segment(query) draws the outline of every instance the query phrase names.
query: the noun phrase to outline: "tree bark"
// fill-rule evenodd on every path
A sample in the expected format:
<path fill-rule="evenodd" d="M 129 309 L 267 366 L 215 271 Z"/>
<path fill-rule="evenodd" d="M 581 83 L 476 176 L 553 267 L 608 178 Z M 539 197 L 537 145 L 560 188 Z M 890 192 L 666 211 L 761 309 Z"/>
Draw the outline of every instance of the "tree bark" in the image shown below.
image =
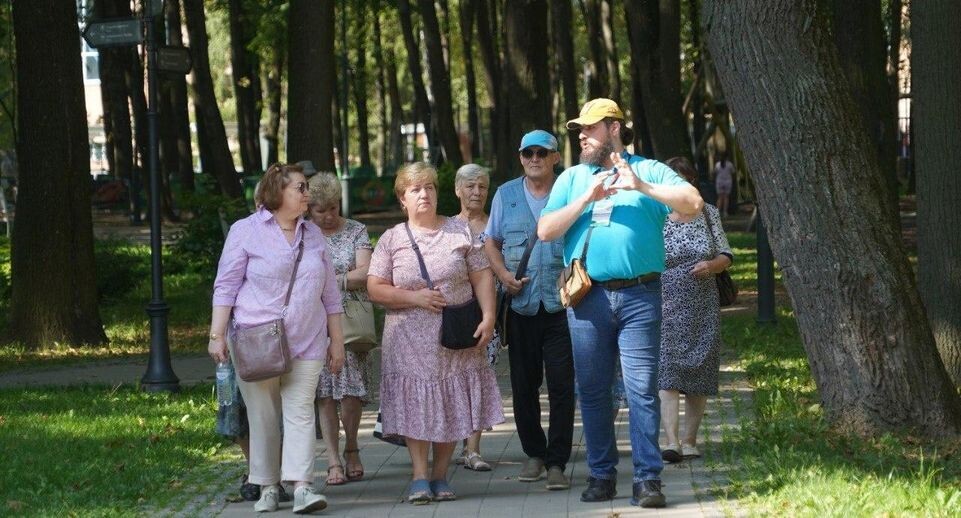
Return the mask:
<path fill-rule="evenodd" d="M 265 86 L 268 116 L 265 131 L 265 138 L 267 145 L 267 166 L 279 162 L 279 139 L 282 101 L 282 79 L 286 57 L 285 50 L 285 45 L 282 37 L 278 37 L 270 53 L 270 59 L 266 73 Z"/>
<path fill-rule="evenodd" d="M 464 63 L 467 100 L 468 124 L 470 140 L 471 161 L 478 161 L 480 153 L 480 125 L 477 101 L 476 80 L 473 57 L 474 16 L 475 8 L 472 0 L 461 0 L 459 7 L 459 16 L 461 36 L 462 52 Z"/>
<path fill-rule="evenodd" d="M 287 110 L 287 160 L 294 162 L 302 160 L 311 160 L 319 171 L 335 171 L 332 107 L 333 83 L 337 80 L 334 51 L 335 0 L 290 0 L 288 31 L 288 106 L 296 108 Z"/>
<path fill-rule="evenodd" d="M 443 149 L 445 161 L 452 163 L 456 167 L 463 163 L 463 157 L 460 148 L 460 142 L 453 115 L 453 105 L 449 70 L 446 65 L 437 14 L 432 0 L 418 0 L 419 11 L 422 19 L 424 35 L 428 58 L 428 69 L 434 101 L 432 112 L 435 116 L 438 140 Z"/>
<path fill-rule="evenodd" d="M 434 145 L 433 117 L 423 78 L 424 77 L 420 59 L 420 49 L 414 37 L 414 30 L 411 15 L 411 6 L 409 0 L 397 0 L 397 6 L 407 57 L 407 63 L 414 93 L 415 115 L 414 124 L 416 128 L 418 122 L 423 124 L 432 146 Z M 436 159 L 432 155 L 431 160 Z"/>
<path fill-rule="evenodd" d="M 553 125 L 548 57 L 548 47 L 543 43 L 549 41 L 547 11 L 547 0 L 513 0 L 505 4 L 503 20 L 505 37 L 505 49 L 504 84 L 508 95 L 508 142 L 516 150 L 523 135 L 534 129 L 552 130 Z M 516 154 L 510 153 L 511 166 L 508 170 L 519 171 L 520 165 Z"/>
<path fill-rule="evenodd" d="M 586 63 L 588 79 L 588 90 L 590 98 L 611 97 L 611 86 L 608 75 L 607 60 L 603 38 L 603 19 L 601 9 L 602 0 L 579 0 L 587 27 L 588 46 L 591 59 Z M 629 0 L 626 4 L 632 4 Z"/>
<path fill-rule="evenodd" d="M 361 167 L 372 168 L 372 163 L 370 149 L 369 122 L 367 98 L 368 93 L 367 82 L 366 50 L 368 41 L 367 21 L 367 2 L 363 0 L 356 0 L 354 4 L 358 7 L 353 11 L 354 33 L 355 42 L 354 49 L 356 53 L 355 64 L 353 72 L 353 93 L 357 119 L 358 143 L 358 151 Z"/>
<path fill-rule="evenodd" d="M 182 190 L 192 192 L 194 188 L 194 175 L 188 103 L 187 85 L 185 76 L 180 74 L 173 74 L 167 79 L 171 85 L 170 94 L 170 106 L 177 156 L 177 175 Z M 166 7 L 166 16 L 167 40 L 169 45 L 178 46 L 183 46 L 183 39 L 180 0 L 167 0 Z"/>
<path fill-rule="evenodd" d="M 101 93 L 104 111 L 104 120 L 106 147 L 108 148 L 108 163 L 112 173 L 116 178 L 126 181 L 128 188 L 133 175 L 134 158 L 133 153 L 133 136 L 131 124 L 131 115 L 128 103 L 129 93 L 125 78 L 128 65 L 128 48 L 105 48 L 99 50 L 99 58 Z M 102 0 L 94 5 L 97 17 L 105 19 L 122 17 L 123 14 L 117 4 L 126 4 L 126 15 L 129 16 L 129 2 L 106 1 Z"/>
<path fill-rule="evenodd" d="M 10 324 L 7 338 L 31 349 L 40 349 L 58 342 L 77 345 L 101 345 L 107 342 L 98 309 L 90 199 L 89 145 L 80 54 L 81 50 L 76 5 L 58 0 L 38 0 L 33 2 L 16 2 L 13 6 L 13 27 L 16 53 L 18 138 L 16 148 L 20 166 L 18 203 L 12 235 Z"/>
<path fill-rule="evenodd" d="M 236 103 L 241 162 L 245 174 L 252 174 L 262 171 L 263 167 L 260 145 L 260 111 L 261 96 L 259 72 L 259 60 L 256 54 L 249 49 L 254 31 L 250 20 L 251 14 L 243 9 L 243 0 L 229 0 L 228 6 L 229 16 L 231 58 L 234 94 Z"/>
<path fill-rule="evenodd" d="M 961 156 L 961 91 L 957 88 L 961 81 L 961 35 L 955 26 L 961 15 L 961 5 L 953 0 L 925 0 L 912 6 L 913 44 L 912 56 L 913 114 L 917 175 L 918 279 L 927 314 L 942 360 L 955 386 L 961 387 L 961 265 L 961 235 L 958 231 L 961 220 L 957 205 L 961 192 L 961 176 L 958 172 Z"/>
<path fill-rule="evenodd" d="M 386 66 L 383 48 L 380 20 L 380 6 L 376 3 L 373 12 L 373 52 L 377 74 L 378 111 L 380 120 L 380 125 L 377 138 L 380 170 L 380 174 L 383 174 L 389 161 L 390 122 L 388 112 L 388 100 L 386 73 Z"/>
<path fill-rule="evenodd" d="M 633 120 L 634 140 L 634 152 L 648 158 L 654 156 L 650 130 L 644 106 L 644 98 L 641 86 L 640 60 L 631 58 L 630 67 L 632 84 L 631 107 L 631 115 Z M 627 28 L 628 41 L 631 49 L 635 48 L 635 39 L 643 37 L 637 34 L 638 30 L 636 24 L 628 23 Z"/>
<path fill-rule="evenodd" d="M 502 83 L 502 74 L 497 37 L 499 33 L 496 12 L 496 0 L 475 0 L 478 44 L 481 54 L 486 83 L 491 97 L 492 107 L 490 111 L 490 153 L 496 168 L 491 172 L 493 182 L 502 182 L 510 179 L 510 172 L 516 159 L 509 143 L 506 93 Z"/>
<path fill-rule="evenodd" d="M 892 224 L 900 225 L 896 163 L 896 121 L 891 110 L 890 92 L 886 74 L 887 66 L 887 56 L 881 5 L 878 0 L 834 0 L 831 2 L 834 39 L 839 52 L 844 73 L 858 106 L 862 122 L 876 149 L 876 154 L 887 192 L 884 200 L 888 205 L 889 218 Z"/>
<path fill-rule="evenodd" d="M 735 2 L 705 1 L 705 27 L 709 48 L 728 101 L 741 129 L 738 135 L 754 179 L 775 255 L 779 261 L 827 417 L 841 430 L 875 436 L 894 431 L 908 431 L 931 437 L 955 436 L 961 431 L 961 404 L 936 349 L 899 233 L 887 221 L 882 200 L 884 190 L 873 144 L 860 123 L 857 105 L 845 80 L 826 15 L 815 0 L 761 0 Z"/>
<path fill-rule="evenodd" d="M 404 116 L 397 76 L 396 64 L 397 59 L 392 46 L 387 48 L 385 57 L 386 65 L 386 77 L 388 96 L 390 108 L 389 150 L 390 164 L 397 166 L 405 161 L 403 136 L 401 130 L 404 120 Z"/>
<path fill-rule="evenodd" d="M 550 8 L 552 27 L 552 38 L 554 46 L 558 53 L 557 60 L 560 73 L 560 82 L 563 92 L 563 100 L 564 110 L 566 121 L 578 117 L 579 111 L 576 83 L 577 78 L 574 57 L 573 40 L 570 36 L 572 32 L 572 10 L 570 0 L 551 0 Z M 577 132 L 568 130 L 567 135 L 572 163 L 579 163 L 580 146 Z"/>
<path fill-rule="evenodd" d="M 613 4 L 612 0 L 599 0 L 601 32 L 604 51 L 604 65 L 606 68 L 606 74 L 610 82 L 609 88 L 610 94 L 610 98 L 620 103 L 622 99 L 621 79 L 618 67 L 618 56 L 616 44 L 616 39 L 614 35 L 613 16 Z"/>
<path fill-rule="evenodd" d="M 690 147 L 682 111 L 682 99 L 680 88 L 680 3 L 673 0 L 661 0 L 640 4 L 636 2 L 625 2 L 625 11 L 634 35 L 631 48 L 632 60 L 636 60 L 640 81 L 633 86 L 642 90 L 641 94 L 655 157 L 662 160 L 675 156 L 690 156 Z"/>
<path fill-rule="evenodd" d="M 203 0 L 183 0 L 184 12 L 190 43 L 190 50 L 193 66 L 193 78 L 194 102 L 198 117 L 198 136 L 204 172 L 213 174 L 223 194 L 233 198 L 241 198 L 243 194 L 238 176 L 229 147 L 222 117 L 215 97 L 209 64 L 207 35 Z M 201 129 L 204 133 L 204 138 L 199 137 Z"/>

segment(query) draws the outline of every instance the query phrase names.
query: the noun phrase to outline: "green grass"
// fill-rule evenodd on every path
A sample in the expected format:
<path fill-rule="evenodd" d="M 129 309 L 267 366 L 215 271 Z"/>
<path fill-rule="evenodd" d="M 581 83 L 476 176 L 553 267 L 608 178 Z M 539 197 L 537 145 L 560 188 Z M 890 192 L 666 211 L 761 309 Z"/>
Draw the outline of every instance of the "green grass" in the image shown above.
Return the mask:
<path fill-rule="evenodd" d="M 961 516 L 961 442 L 929 443 L 912 438 L 889 435 L 872 441 L 841 434 L 831 429 L 823 414 L 794 317 L 790 309 L 780 308 L 777 325 L 759 326 L 753 323 L 754 316 L 745 314 L 726 316 L 722 325 L 725 345 L 740 359 L 737 365 L 746 372 L 754 389 L 754 414 L 742 416 L 741 428 L 726 438 L 721 446 L 724 463 L 732 467 L 729 497 L 737 497 L 752 515 L 811 516 Z"/>
<path fill-rule="evenodd" d="M 191 469 L 228 456 L 221 448 L 221 441 L 212 431 L 216 408 L 210 385 L 199 385 L 178 394 L 148 394 L 128 386 L 20 389 L 0 389 L 0 482 L 4 495 L 0 503 L 0 515 L 15 514 L 30 516 L 130 516 L 146 506 L 160 508 L 186 490 L 184 481 Z"/>

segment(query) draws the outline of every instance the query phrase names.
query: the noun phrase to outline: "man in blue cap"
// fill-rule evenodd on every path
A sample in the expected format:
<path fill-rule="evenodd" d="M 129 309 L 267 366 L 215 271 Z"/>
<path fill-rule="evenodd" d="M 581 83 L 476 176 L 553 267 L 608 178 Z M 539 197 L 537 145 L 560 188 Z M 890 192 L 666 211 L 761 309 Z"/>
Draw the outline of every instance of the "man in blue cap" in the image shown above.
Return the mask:
<path fill-rule="evenodd" d="M 618 455 L 612 415 L 612 383 L 617 361 L 621 364 L 629 408 L 633 471 L 633 505 L 644 507 L 665 507 L 666 501 L 661 489 L 660 475 L 663 465 L 658 444 L 659 416 L 657 377 L 660 347 L 661 301 L 660 274 L 664 269 L 663 225 L 668 214 L 673 210 L 685 221 L 697 216 L 704 204 L 697 190 L 665 164 L 628 153 L 624 146 L 630 142 L 631 131 L 620 108 L 611 99 L 594 99 L 585 104 L 578 117 L 566 123 L 569 130 L 580 130 L 581 163 L 563 172 L 555 183 L 538 225 L 539 238 L 564 242 L 564 263 L 571 264 L 574 258 L 582 258 L 592 283 L 579 300 L 567 308 L 589 468 L 588 488 L 582 493 L 581 501 L 605 501 L 615 498 Z"/>
<path fill-rule="evenodd" d="M 555 182 L 554 168 L 560 158 L 555 137 L 544 130 L 533 130 L 522 137 L 518 155 L 525 174 L 500 186 L 493 197 L 484 246 L 495 274 L 511 298 L 507 316 L 506 338 L 509 342 L 510 371 L 515 420 L 522 447 L 528 458 L 517 479 L 528 483 L 539 480 L 547 473 L 546 487 L 550 490 L 567 490 L 571 485 L 564 473 L 571 454 L 575 402 L 572 348 L 567 319 L 556 286 L 556 280 L 563 267 L 563 241 L 537 242 L 537 221 Z M 546 436 L 541 425 L 540 389 L 546 375 L 549 403 L 549 428 Z"/>

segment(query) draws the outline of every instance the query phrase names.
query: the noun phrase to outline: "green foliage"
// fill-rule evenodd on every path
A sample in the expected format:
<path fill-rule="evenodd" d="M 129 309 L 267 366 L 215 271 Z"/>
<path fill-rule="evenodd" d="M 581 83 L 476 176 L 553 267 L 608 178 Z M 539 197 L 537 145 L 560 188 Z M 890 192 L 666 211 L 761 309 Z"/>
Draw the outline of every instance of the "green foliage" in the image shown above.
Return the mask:
<path fill-rule="evenodd" d="M 444 163 L 437 169 L 438 177 L 438 186 L 437 190 L 438 200 L 438 214 L 450 216 L 457 215 L 460 211 L 460 202 L 455 193 L 455 181 L 456 169 L 451 163 Z"/>
<path fill-rule="evenodd" d="M 197 385 L 178 394 L 147 393 L 128 386 L 117 388 L 99 387 L 15 389 L 0 390 L 0 455 L 4 460 L 0 467 L 0 487 L 4 487 L 4 498 L 0 505 L 0 514 L 14 513 L 29 516 L 129 516 L 148 505 L 160 505 L 174 494 L 191 490 L 181 479 L 191 470 L 223 455 L 220 440 L 211 433 L 217 405 L 209 385 Z"/>
<path fill-rule="evenodd" d="M 97 287 L 100 300 L 117 300 L 125 296 L 140 283 L 150 278 L 151 273 L 150 256 L 150 250 L 146 247 L 133 245 L 126 241 L 120 240 L 104 240 L 95 242 L 94 251 L 97 276 Z"/>
<path fill-rule="evenodd" d="M 207 194 L 199 193 L 184 193 L 181 198 L 181 207 L 192 216 L 176 236 L 176 243 L 173 247 L 173 254 L 169 264 L 171 269 L 178 272 L 182 270 L 200 272 L 212 276 L 215 272 L 225 239 L 226 232 L 230 224 L 248 213 L 245 201 L 214 194 Z"/>
<path fill-rule="evenodd" d="M 15 51 L 12 16 L 12 0 L 0 0 L 0 150 L 12 150 L 15 145 L 16 83 L 16 74 Z"/>

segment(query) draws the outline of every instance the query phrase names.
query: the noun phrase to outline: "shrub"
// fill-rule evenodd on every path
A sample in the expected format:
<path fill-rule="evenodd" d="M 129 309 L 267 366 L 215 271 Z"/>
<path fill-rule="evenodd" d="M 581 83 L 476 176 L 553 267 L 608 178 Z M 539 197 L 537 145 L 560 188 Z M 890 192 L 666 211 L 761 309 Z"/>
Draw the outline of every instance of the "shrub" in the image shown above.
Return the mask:
<path fill-rule="evenodd" d="M 141 282 L 149 282 L 151 273 L 150 252 L 149 247 L 133 244 L 126 241 L 113 239 L 95 241 L 94 248 L 96 271 L 96 281 L 99 300 L 118 300 L 138 286 Z"/>
<path fill-rule="evenodd" d="M 460 202 L 455 193 L 455 181 L 456 169 L 451 163 L 444 163 L 437 169 L 438 173 L 438 214 L 449 216 L 457 215 L 460 211 Z"/>
<path fill-rule="evenodd" d="M 230 224 L 249 213 L 244 200 L 231 198 L 215 194 L 183 193 L 181 201 L 183 212 L 191 215 L 176 236 L 176 241 L 168 262 L 171 272 L 190 271 L 210 275 L 214 274 Z"/>

